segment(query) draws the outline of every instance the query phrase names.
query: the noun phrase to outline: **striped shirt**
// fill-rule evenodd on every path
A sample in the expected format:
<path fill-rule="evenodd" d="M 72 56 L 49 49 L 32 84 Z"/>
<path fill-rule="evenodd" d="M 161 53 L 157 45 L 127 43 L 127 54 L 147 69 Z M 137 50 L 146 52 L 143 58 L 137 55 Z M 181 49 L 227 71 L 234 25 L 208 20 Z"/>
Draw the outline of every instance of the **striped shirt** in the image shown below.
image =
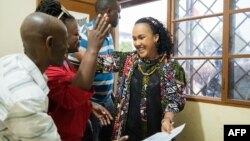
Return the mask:
<path fill-rule="evenodd" d="M 100 74 L 102 73 L 97 73 L 95 76 L 93 84 L 93 87 L 96 92 L 97 95 L 108 95 L 112 94 L 113 90 L 114 74 L 112 73 L 106 73 Z M 112 37 L 110 33 L 108 33 L 105 39 L 99 52 L 99 55 L 106 55 L 112 53 L 114 50 L 114 46 Z M 80 51 L 86 49 L 88 44 L 88 39 L 86 34 L 86 30 L 83 26 L 81 33 L 80 34 L 82 38 L 81 42 L 80 43 Z M 93 20 L 91 21 L 84 26 L 89 28 L 89 30 L 93 29 L 94 23 L 95 25 L 95 20 Z M 76 60 L 71 57 L 73 56 L 69 57 L 70 61 L 75 64 L 76 62 Z M 98 102 L 98 99 L 95 99 L 95 94 L 93 98 L 92 96 L 92 100 Z"/>
<path fill-rule="evenodd" d="M 5 141 L 59 141 L 60 139 L 55 125 L 51 117 L 47 115 L 48 104 L 48 100 L 47 95 L 49 91 L 44 77 L 40 71 L 37 67 L 26 55 L 22 54 L 15 54 L 2 57 L 0 60 L 0 125 L 0 141 Z"/>

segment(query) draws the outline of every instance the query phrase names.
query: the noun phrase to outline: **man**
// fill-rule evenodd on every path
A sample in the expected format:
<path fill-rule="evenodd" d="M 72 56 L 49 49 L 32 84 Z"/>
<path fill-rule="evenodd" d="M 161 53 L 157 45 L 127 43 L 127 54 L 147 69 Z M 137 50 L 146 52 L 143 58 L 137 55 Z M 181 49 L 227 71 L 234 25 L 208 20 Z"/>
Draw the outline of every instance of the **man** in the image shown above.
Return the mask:
<path fill-rule="evenodd" d="M 92 96 L 91 100 L 103 106 L 113 115 L 114 113 L 114 105 L 112 100 L 113 88 L 114 78 L 114 74 L 112 73 L 107 73 L 103 74 L 101 73 L 97 73 L 94 80 L 93 85 L 94 89 L 96 92 L 96 94 Z M 102 14 L 107 13 L 107 14 L 110 19 L 109 20 L 109 24 L 110 22 L 112 28 L 115 28 L 118 24 L 120 9 L 121 11 L 120 4 L 116 1 L 118 0 L 97 0 L 95 4 L 95 9 L 97 14 Z M 102 140 L 103 141 L 105 140 L 110 141 L 112 137 L 113 125 L 113 123 L 107 126 L 102 126 L 99 121 L 95 116 L 91 115 L 91 121 L 93 129 L 93 133 L 94 141 Z M 99 52 L 99 55 L 104 55 L 109 54 L 114 51 L 114 44 L 112 36 L 110 32 L 106 35 L 106 36 L 101 48 Z M 86 24 L 81 34 L 82 38 L 80 45 L 80 51 L 84 52 L 87 48 L 88 43 L 89 45 L 89 40 L 86 35 L 86 26 L 90 29 L 92 29 L 97 19 L 93 19 L 93 20 Z M 77 62 L 73 61 L 71 62 L 75 63 Z"/>
<path fill-rule="evenodd" d="M 84 135 L 85 128 L 91 111 L 91 107 L 96 114 L 99 119 L 104 125 L 109 123 L 112 118 L 108 111 L 100 105 L 90 103 L 90 97 L 93 95 L 92 84 L 95 72 L 96 62 L 98 52 L 102 44 L 105 37 L 106 33 L 110 27 L 108 23 L 104 21 L 108 19 L 104 14 L 104 17 L 98 16 L 97 21 L 98 21 L 92 31 L 88 31 L 89 45 L 88 49 L 86 51 L 85 57 L 81 63 L 78 70 L 76 72 L 66 57 L 63 65 L 59 66 L 55 66 L 51 65 L 45 72 L 48 77 L 48 85 L 50 89 L 49 95 L 49 113 L 52 117 L 55 122 L 56 126 L 58 127 L 58 131 L 63 141 L 80 141 Z M 61 5 L 59 1 L 55 0 L 42 0 L 36 9 L 36 11 L 43 12 L 50 15 L 55 16 L 63 22 L 67 28 L 68 32 L 68 45 L 69 43 L 68 53 L 74 52 L 78 50 L 80 37 L 78 33 L 77 24 L 75 18 Z"/>
<path fill-rule="evenodd" d="M 42 74 L 49 65 L 62 65 L 67 48 L 67 30 L 63 23 L 54 17 L 40 13 L 33 13 L 26 17 L 22 24 L 20 29 L 24 50 L 24 54 L 16 54 L 5 56 L 0 59 L 0 136 L 0 140 L 21 141 L 19 140 L 40 141 L 59 141 L 60 139 L 55 125 L 51 117 L 47 115 L 48 101 L 47 95 L 49 91 L 44 77 Z"/>

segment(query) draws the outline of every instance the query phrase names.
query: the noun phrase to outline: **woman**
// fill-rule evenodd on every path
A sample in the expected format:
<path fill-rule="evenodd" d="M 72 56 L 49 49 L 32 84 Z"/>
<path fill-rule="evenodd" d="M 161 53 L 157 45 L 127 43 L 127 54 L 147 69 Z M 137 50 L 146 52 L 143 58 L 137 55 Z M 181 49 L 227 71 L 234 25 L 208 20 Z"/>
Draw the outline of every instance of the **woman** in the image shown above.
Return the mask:
<path fill-rule="evenodd" d="M 98 62 L 98 71 L 119 71 L 118 90 L 116 97 L 117 110 L 115 119 L 114 134 L 114 138 L 120 137 L 122 135 L 128 135 L 130 141 L 138 141 L 161 131 L 170 132 L 173 127 L 174 116 L 184 108 L 185 102 L 185 98 L 183 92 L 186 83 L 184 70 L 177 62 L 170 59 L 170 56 L 172 52 L 173 46 L 170 33 L 166 29 L 158 20 L 151 17 L 146 17 L 138 20 L 135 24 L 132 32 L 134 45 L 136 49 L 136 52 L 121 53 L 122 52 L 115 52 L 110 55 L 99 57 Z"/>
<path fill-rule="evenodd" d="M 99 20 L 101 19 L 100 15 L 97 19 L 98 23 L 94 26 L 93 30 L 88 32 L 88 37 L 90 38 L 89 47 L 86 52 L 86 55 L 78 70 L 76 72 L 73 66 L 65 56 L 65 58 L 63 66 L 49 66 L 45 72 L 48 78 L 48 84 L 50 91 L 48 95 L 49 99 L 49 107 L 48 112 L 53 119 L 57 127 L 59 133 L 63 141 L 81 141 L 84 135 L 89 116 L 91 111 L 98 117 L 101 123 L 105 125 L 109 124 L 112 117 L 106 109 L 100 105 L 95 103 L 90 103 L 90 98 L 94 93 L 91 88 L 94 76 L 97 55 L 90 54 L 94 52 L 98 53 L 105 36 L 110 27 L 105 22 L 107 19 L 107 17 L 103 17 L 104 20 Z M 78 32 L 78 26 L 76 21 L 74 17 L 61 5 L 59 1 L 55 0 L 42 0 L 36 9 L 36 12 L 42 12 L 56 17 L 62 21 L 65 25 L 68 31 L 68 39 L 67 39 L 69 47 L 67 52 L 70 53 L 78 51 L 79 43 L 80 36 Z"/>

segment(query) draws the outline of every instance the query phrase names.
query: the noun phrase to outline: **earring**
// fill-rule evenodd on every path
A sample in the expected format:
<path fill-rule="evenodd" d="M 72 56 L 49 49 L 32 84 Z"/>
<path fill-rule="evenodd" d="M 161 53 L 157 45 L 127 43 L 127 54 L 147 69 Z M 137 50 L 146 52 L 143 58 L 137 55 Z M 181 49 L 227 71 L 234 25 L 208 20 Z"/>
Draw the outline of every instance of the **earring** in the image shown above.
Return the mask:
<path fill-rule="evenodd" d="M 160 43 L 159 42 L 155 42 L 155 47 L 158 48 L 159 48 Z"/>

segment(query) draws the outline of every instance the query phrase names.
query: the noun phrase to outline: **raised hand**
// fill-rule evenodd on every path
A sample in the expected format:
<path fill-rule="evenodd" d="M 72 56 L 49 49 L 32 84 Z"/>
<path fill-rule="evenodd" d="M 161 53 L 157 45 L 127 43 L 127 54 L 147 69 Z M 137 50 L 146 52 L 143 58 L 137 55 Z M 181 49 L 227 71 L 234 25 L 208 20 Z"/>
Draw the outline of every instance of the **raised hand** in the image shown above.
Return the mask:
<path fill-rule="evenodd" d="M 96 18 L 96 23 L 94 26 L 93 30 L 90 30 L 86 28 L 87 32 L 88 40 L 88 46 L 84 55 L 81 61 L 81 63 L 75 76 L 72 82 L 72 84 L 84 90 L 90 90 L 92 87 L 92 85 L 95 73 L 96 68 L 97 56 L 100 49 L 102 45 L 106 35 L 111 26 L 112 25 L 108 24 L 108 18 L 106 13 L 104 16 L 98 15 L 97 20 Z"/>
<path fill-rule="evenodd" d="M 93 51 L 99 52 L 100 49 L 102 45 L 106 35 L 108 31 L 111 27 L 112 26 L 108 23 L 108 19 L 109 19 L 105 13 L 102 17 L 100 14 L 97 17 L 96 22 L 93 28 L 93 30 L 88 30 L 90 29 L 86 28 L 87 32 L 88 40 L 88 49 L 91 49 Z"/>

